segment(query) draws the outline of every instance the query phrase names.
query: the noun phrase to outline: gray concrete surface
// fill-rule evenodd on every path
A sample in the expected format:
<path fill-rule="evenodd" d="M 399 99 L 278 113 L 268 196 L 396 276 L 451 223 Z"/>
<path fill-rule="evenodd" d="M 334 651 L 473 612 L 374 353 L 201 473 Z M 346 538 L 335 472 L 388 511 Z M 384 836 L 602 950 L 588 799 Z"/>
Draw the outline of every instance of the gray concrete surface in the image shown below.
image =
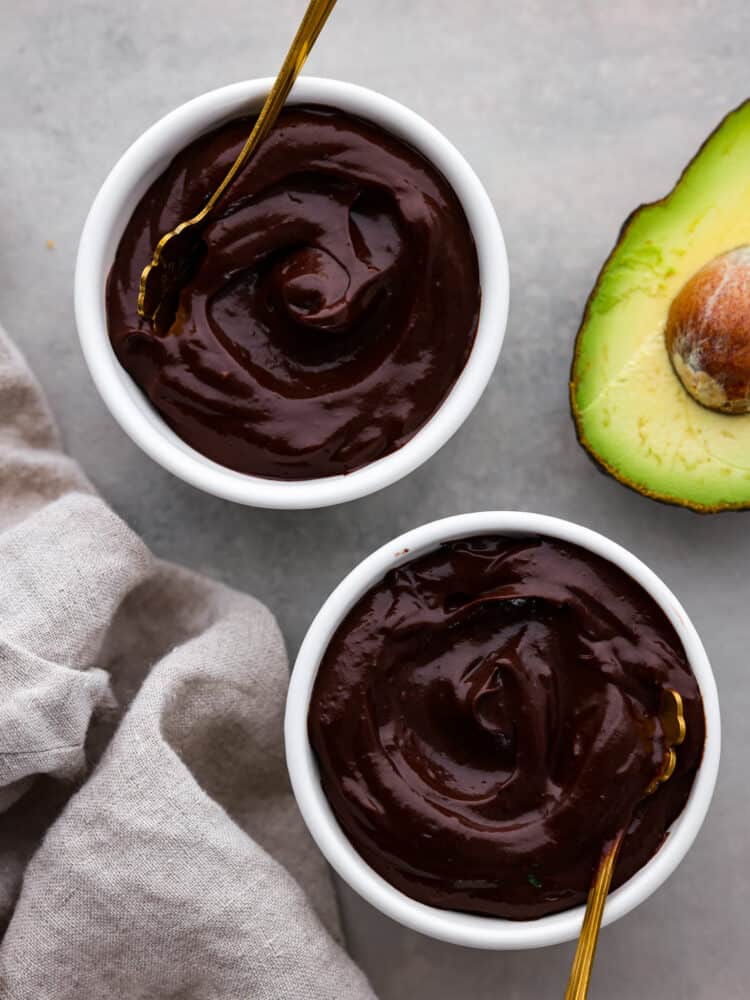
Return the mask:
<path fill-rule="evenodd" d="M 35 366 L 61 421 L 68 446 L 116 509 L 162 557 L 181 561 L 258 595 L 278 614 L 292 655 L 321 600 L 355 561 L 399 531 L 444 514 L 487 508 L 531 509 L 569 517 L 607 533 L 645 558 L 681 596 L 713 659 L 723 700 L 725 752 L 715 804 L 693 852 L 667 886 L 641 908 L 602 934 L 593 997 L 737 1000 L 749 996 L 750 956 L 744 929 L 749 894 L 746 760 L 750 709 L 748 575 L 750 513 L 703 518 L 645 500 L 600 475 L 576 444 L 565 393 L 572 345 L 583 302 L 624 217 L 637 203 L 663 195 L 709 129 L 749 92 L 750 6 L 743 0 L 717 2 L 554 0 L 499 4 L 490 0 L 342 0 L 309 64 L 309 72 L 347 79 L 382 90 L 428 117 L 463 150 L 489 188 L 507 236 L 512 272 L 511 320 L 501 362 L 484 399 L 460 433 L 425 468 L 379 495 L 339 508 L 301 514 L 244 509 L 199 494 L 156 467 L 125 438 L 95 394 L 78 348 L 72 313 L 72 269 L 79 230 L 97 187 L 121 151 L 151 122 L 184 99 L 228 81 L 274 73 L 304 0 L 224 0 L 220 3 L 137 0 L 3 0 L 0 39 L 0 316 Z M 572 948 L 494 955 L 444 946 L 403 931 L 345 891 L 342 895 L 351 947 L 383 999 L 543 1000 L 561 996 Z"/>

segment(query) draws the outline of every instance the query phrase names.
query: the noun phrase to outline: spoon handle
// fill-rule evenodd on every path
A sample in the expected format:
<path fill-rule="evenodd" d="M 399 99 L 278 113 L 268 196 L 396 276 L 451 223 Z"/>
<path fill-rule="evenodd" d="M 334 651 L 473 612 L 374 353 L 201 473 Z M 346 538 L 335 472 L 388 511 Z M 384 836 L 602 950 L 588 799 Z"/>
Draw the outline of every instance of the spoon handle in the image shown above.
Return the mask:
<path fill-rule="evenodd" d="M 597 875 L 589 891 L 583 922 L 565 995 L 565 1000 L 586 1000 L 604 907 L 611 883 L 614 869 L 624 837 L 623 830 L 602 857 Z"/>
<path fill-rule="evenodd" d="M 241 151 L 221 183 L 201 211 L 192 221 L 196 223 L 201 222 L 213 209 L 225 191 L 245 165 L 252 154 L 273 126 L 284 103 L 327 19 L 337 0 L 310 0 L 308 6 L 283 63 L 252 130 Z"/>

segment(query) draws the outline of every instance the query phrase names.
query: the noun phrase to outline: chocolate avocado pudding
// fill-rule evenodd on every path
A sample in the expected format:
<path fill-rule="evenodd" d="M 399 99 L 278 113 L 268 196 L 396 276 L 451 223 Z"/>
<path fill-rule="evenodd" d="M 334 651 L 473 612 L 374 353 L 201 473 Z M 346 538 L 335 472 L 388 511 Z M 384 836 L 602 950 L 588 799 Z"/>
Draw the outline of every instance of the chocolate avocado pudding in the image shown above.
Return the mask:
<path fill-rule="evenodd" d="M 415 149 L 373 124 L 330 107 L 290 107 L 282 112 L 274 129 L 230 188 L 202 233 L 206 248 L 196 274 L 183 289 L 174 323 L 163 336 L 136 312 L 140 275 L 160 237 L 201 207 L 235 159 L 253 124 L 248 117 L 230 121 L 183 149 L 144 195 L 124 230 L 109 278 L 106 302 L 109 334 L 118 359 L 167 423 L 189 445 L 216 462 L 241 472 L 276 479 L 311 479 L 353 471 L 400 448 L 430 419 L 449 393 L 465 365 L 473 345 L 480 307 L 478 264 L 473 237 L 459 200 L 441 173 Z"/>
<path fill-rule="evenodd" d="M 357 851 L 379 874 L 408 895 L 432 906 L 527 920 L 583 903 L 605 844 L 623 829 L 627 830 L 615 874 L 615 885 L 626 881 L 653 856 L 686 803 L 702 756 L 705 728 L 701 696 L 677 634 L 656 602 L 620 568 L 576 546 L 547 538 L 486 536 L 451 542 L 392 571 L 356 603 L 333 636 L 318 671 L 309 712 L 309 737 L 319 764 L 321 783 L 337 820 Z M 687 725 L 687 740 L 679 747 L 675 775 L 648 797 L 644 792 L 663 765 L 666 743 L 658 716 L 661 691 L 668 686 L 682 694 Z"/>

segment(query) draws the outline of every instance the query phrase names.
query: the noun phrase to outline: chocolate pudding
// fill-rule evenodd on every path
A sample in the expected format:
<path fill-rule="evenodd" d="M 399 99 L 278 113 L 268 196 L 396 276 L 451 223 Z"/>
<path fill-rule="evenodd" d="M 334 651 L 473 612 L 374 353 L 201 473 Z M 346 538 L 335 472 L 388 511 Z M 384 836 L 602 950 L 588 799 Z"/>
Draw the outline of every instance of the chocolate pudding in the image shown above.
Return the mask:
<path fill-rule="evenodd" d="M 465 367 L 474 341 L 480 306 L 478 263 L 473 237 L 459 200 L 441 173 L 417 151 L 374 124 L 328 107 L 290 107 L 282 112 L 277 124 L 222 200 L 202 233 L 206 248 L 196 274 L 183 289 L 174 323 L 163 336 L 136 312 L 140 276 L 161 236 L 200 209 L 234 161 L 253 125 L 250 117 L 230 121 L 183 149 L 143 196 L 125 229 L 109 277 L 106 300 L 109 335 L 119 360 L 174 432 L 203 455 L 239 472 L 277 479 L 311 479 L 353 471 L 400 448 L 432 417 Z"/>
<path fill-rule="evenodd" d="M 357 602 L 334 634 L 319 668 L 309 709 L 309 737 L 319 763 L 322 786 L 341 828 L 367 863 L 398 889 L 431 906 L 518 919 L 537 918 L 584 902 L 604 846 L 626 828 L 613 884 L 625 882 L 653 856 L 686 803 L 702 756 L 705 728 L 701 695 L 677 634 L 656 602 L 622 570 L 585 550 L 553 539 L 490 536 L 451 542 L 392 571 Z M 665 739 L 658 716 L 661 690 L 674 687 L 683 698 L 688 738 L 678 749 L 675 775 L 650 795 L 644 794 L 666 759 Z"/>

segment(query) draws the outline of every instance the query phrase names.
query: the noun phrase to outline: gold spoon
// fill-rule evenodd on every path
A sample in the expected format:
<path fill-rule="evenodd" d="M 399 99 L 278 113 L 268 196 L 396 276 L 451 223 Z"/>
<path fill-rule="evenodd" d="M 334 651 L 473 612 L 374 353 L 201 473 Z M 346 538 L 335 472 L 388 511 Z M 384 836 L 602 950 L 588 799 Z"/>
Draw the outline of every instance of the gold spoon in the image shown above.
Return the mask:
<path fill-rule="evenodd" d="M 308 6 L 280 70 L 248 138 L 237 158 L 216 190 L 198 213 L 161 237 L 150 262 L 142 272 L 138 300 L 138 312 L 143 318 L 151 320 L 158 332 L 166 332 L 173 322 L 181 289 L 194 273 L 204 248 L 201 233 L 204 224 L 226 190 L 247 162 L 273 126 L 296 79 L 337 0 L 310 0 Z"/>
<path fill-rule="evenodd" d="M 586 1000 L 605 902 L 609 891 L 614 869 L 626 831 L 624 828 L 609 845 L 605 847 L 596 876 L 588 895 L 584 918 L 564 1000 Z M 665 689 L 662 693 L 659 713 L 667 747 L 667 754 L 661 771 L 647 787 L 645 794 L 650 795 L 674 774 L 677 758 L 675 747 L 683 743 L 686 735 L 686 724 L 682 699 L 679 693 L 673 689 Z"/>

